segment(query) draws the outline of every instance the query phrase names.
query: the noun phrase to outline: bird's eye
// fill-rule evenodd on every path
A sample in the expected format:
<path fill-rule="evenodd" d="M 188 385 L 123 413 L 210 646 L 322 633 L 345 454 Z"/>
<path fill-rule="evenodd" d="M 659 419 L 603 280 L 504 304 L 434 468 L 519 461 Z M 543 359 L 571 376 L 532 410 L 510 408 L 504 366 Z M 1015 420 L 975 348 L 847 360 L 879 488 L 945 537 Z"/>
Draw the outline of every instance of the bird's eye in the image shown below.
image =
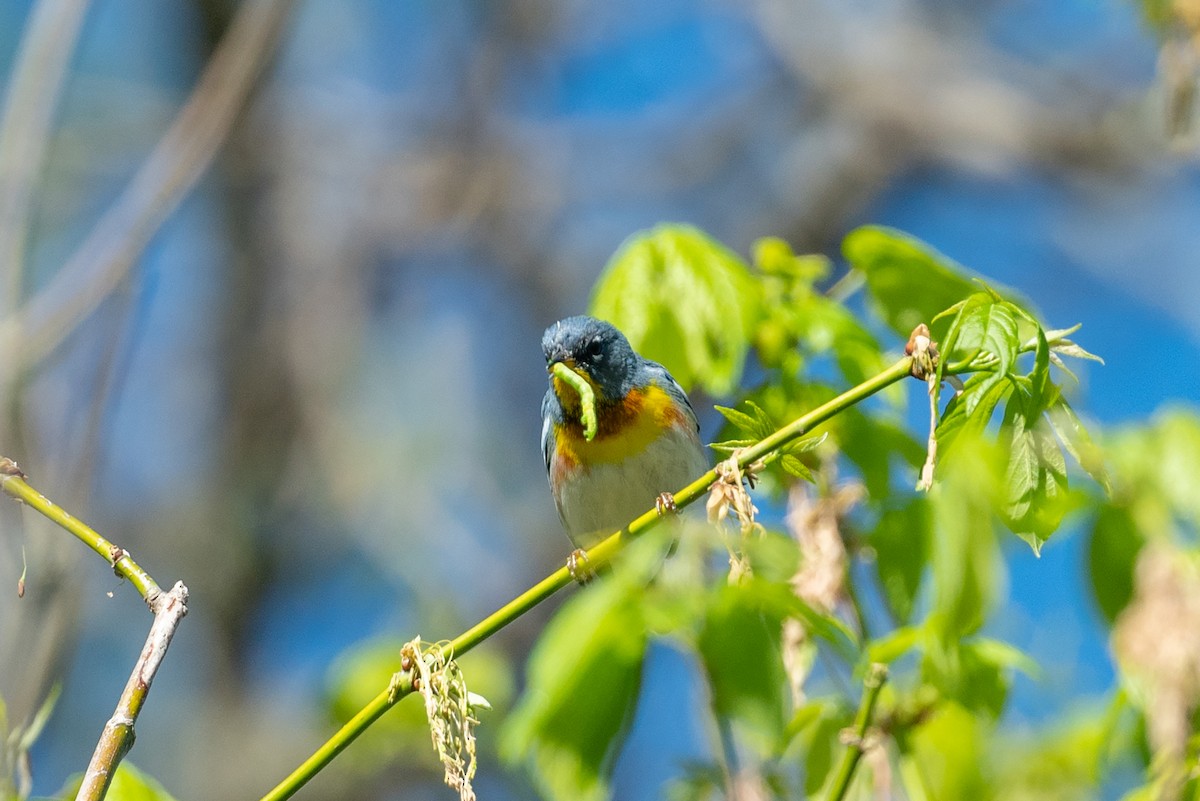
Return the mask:
<path fill-rule="evenodd" d="M 587 355 L 592 358 L 598 358 L 603 353 L 603 345 L 599 339 L 590 341 L 586 349 Z"/>

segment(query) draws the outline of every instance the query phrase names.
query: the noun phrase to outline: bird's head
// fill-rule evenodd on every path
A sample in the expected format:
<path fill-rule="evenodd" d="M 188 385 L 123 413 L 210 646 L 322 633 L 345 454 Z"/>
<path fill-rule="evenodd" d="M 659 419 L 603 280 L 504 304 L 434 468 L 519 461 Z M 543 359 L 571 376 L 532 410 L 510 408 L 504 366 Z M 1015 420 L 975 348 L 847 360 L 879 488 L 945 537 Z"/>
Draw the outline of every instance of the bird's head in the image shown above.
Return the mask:
<path fill-rule="evenodd" d="M 611 324 L 588 316 L 573 316 L 560 321 L 547 328 L 542 338 L 542 347 L 548 369 L 557 363 L 561 363 L 587 380 L 601 402 L 619 401 L 632 389 L 638 362 L 638 357 L 623 334 Z M 551 384 L 563 405 L 578 405 L 578 397 L 574 391 L 552 376 Z"/>

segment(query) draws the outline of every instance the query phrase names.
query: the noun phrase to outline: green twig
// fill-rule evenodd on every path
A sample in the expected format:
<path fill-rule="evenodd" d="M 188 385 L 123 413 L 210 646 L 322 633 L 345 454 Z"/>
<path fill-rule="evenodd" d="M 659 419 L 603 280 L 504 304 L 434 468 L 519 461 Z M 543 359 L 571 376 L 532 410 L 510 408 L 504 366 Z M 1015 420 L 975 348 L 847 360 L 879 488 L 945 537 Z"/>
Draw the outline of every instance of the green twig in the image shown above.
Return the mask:
<path fill-rule="evenodd" d="M 856 768 L 866 748 L 865 741 L 877 701 L 883 686 L 886 682 L 888 671 L 886 665 L 879 663 L 872 663 L 869 667 L 864 683 L 864 690 L 845 752 L 835 774 L 827 797 L 829 801 L 842 801 L 848 790 Z"/>
<path fill-rule="evenodd" d="M 742 469 L 801 436 L 853 405 L 910 375 L 913 362 L 912 357 L 904 357 L 877 375 L 819 406 L 755 444 L 738 452 L 737 463 Z M 274 788 L 262 797 L 261 801 L 280 801 L 291 797 L 397 701 L 412 692 L 411 674 L 400 678 L 374 698 L 311 756 Z M 451 641 L 446 649 L 451 659 L 470 650 L 574 580 L 565 565 Z M 590 566 L 598 567 L 611 561 L 629 541 L 655 526 L 661 518 L 657 510 L 651 508 L 622 529 L 585 552 Z M 672 496 L 680 510 L 706 495 L 710 486 L 718 477 L 715 470 L 710 470 Z"/>
<path fill-rule="evenodd" d="M 142 650 L 112 716 L 106 724 L 76 794 L 76 801 L 103 801 L 119 763 L 134 743 L 134 726 L 148 695 L 150 688 L 180 622 L 187 613 L 188 590 L 182 582 L 177 582 L 170 591 L 164 593 L 152 577 L 141 568 L 123 548 L 112 543 L 29 485 L 24 474 L 13 460 L 0 456 L 0 490 L 34 509 L 75 536 L 108 561 L 115 571 L 135 587 L 154 614 L 154 620 Z"/>
<path fill-rule="evenodd" d="M 162 593 L 161 589 L 151 576 L 136 563 L 127 551 L 109 541 L 82 521 L 75 517 L 47 498 L 27 483 L 23 474 L 11 459 L 0 457 L 0 490 L 34 509 L 72 534 L 109 562 L 117 574 L 130 581 L 153 611 L 157 611 L 156 605 Z"/>

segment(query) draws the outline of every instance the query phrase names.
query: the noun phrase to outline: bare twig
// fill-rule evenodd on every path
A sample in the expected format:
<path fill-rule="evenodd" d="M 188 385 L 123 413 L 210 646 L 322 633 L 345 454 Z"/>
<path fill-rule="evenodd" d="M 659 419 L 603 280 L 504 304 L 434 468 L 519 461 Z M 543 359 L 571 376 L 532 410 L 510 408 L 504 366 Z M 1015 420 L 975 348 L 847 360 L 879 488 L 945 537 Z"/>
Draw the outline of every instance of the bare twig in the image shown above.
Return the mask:
<path fill-rule="evenodd" d="M 154 620 L 144 646 L 114 713 L 104 728 L 77 795 L 77 801 L 98 801 L 104 797 L 119 762 L 134 744 L 134 725 L 148 694 L 149 689 L 181 620 L 187 613 L 188 590 L 182 582 L 177 582 L 169 592 L 163 592 L 153 578 L 139 566 L 125 549 L 114 544 L 30 486 L 16 461 L 0 456 L 0 491 L 28 505 L 75 536 L 107 560 L 117 573 L 131 582 L 154 614 Z"/>
<path fill-rule="evenodd" d="M 61 2 L 41 1 L 30 12 L 12 73 L 0 127 L 0 274 L 5 276 L 4 290 L 0 292 L 0 312 L 6 315 L 19 304 L 23 281 L 25 244 L 32 198 L 49 140 L 48 134 L 87 5 L 87 0 L 68 0 Z"/>
<path fill-rule="evenodd" d="M 75 801 L 99 801 L 104 798 L 117 767 L 134 742 L 134 725 L 148 694 L 150 687 L 180 622 L 187 612 L 188 590 L 182 582 L 177 582 L 169 592 L 159 596 L 160 601 L 149 634 L 113 715 L 106 724 L 83 778 Z"/>
<path fill-rule="evenodd" d="M 0 323 L 0 341 L 7 341 L 20 331 L 27 346 L 10 356 L 22 365 L 32 365 L 54 350 L 103 300 L 121 281 L 155 232 L 205 171 L 223 141 L 274 47 L 292 0 L 249 0 L 240 7 L 228 31 L 201 76 L 198 85 L 172 125 L 125 190 L 45 288 L 17 313 Z"/>

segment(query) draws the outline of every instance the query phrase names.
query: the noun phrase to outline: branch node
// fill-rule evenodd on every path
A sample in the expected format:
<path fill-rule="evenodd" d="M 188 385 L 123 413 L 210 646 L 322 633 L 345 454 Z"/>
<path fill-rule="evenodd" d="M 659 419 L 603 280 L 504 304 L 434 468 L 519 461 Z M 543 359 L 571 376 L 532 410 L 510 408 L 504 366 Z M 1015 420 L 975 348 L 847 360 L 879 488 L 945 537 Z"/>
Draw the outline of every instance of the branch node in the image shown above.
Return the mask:
<path fill-rule="evenodd" d="M 401 670 L 392 675 L 387 688 L 387 695 L 389 704 L 395 703 L 401 697 L 407 693 L 406 682 L 414 692 L 418 689 L 418 680 L 411 675 L 412 665 L 411 659 L 406 654 L 402 659 Z"/>
<path fill-rule="evenodd" d="M 460 793 L 460 801 L 475 801 L 476 796 L 471 783 L 476 771 L 476 742 L 473 728 L 478 722 L 474 717 L 469 693 L 462 672 L 453 658 L 453 648 L 435 644 L 422 652 L 422 640 L 418 637 L 403 646 L 402 653 L 411 658 L 416 674 L 412 680 L 413 686 L 423 697 L 433 745 L 444 768 L 444 782 Z"/>
<path fill-rule="evenodd" d="M 925 380 L 936 371 L 939 354 L 936 343 L 932 341 L 930 330 L 926 324 L 920 323 L 912 332 L 905 348 L 906 355 L 913 357 L 911 375 L 920 380 Z"/>
<path fill-rule="evenodd" d="M 872 723 L 875 707 L 882 688 L 887 679 L 888 672 L 887 665 L 880 663 L 872 663 L 864 679 L 864 690 L 853 726 L 840 734 L 841 741 L 847 745 L 827 796 L 828 801 L 841 801 L 845 798 L 858 763 L 865 751 L 879 743 L 880 732 Z"/>
<path fill-rule="evenodd" d="M 152 587 L 145 597 L 145 601 L 151 610 L 156 616 L 170 609 L 174 606 L 178 607 L 177 617 L 182 618 L 188 613 L 187 604 L 189 600 L 189 592 L 186 586 L 181 581 L 177 581 L 170 591 L 165 593 L 156 585 Z"/>
<path fill-rule="evenodd" d="M 6 457 L 0 457 L 0 475 L 8 477 L 14 477 L 23 479 L 27 478 L 26 474 L 22 471 L 16 462 L 10 458 Z"/>
<path fill-rule="evenodd" d="M 880 745 L 886 736 L 884 730 L 878 726 L 870 726 L 861 735 L 856 729 L 854 725 L 841 729 L 838 735 L 839 742 L 847 747 L 864 753 Z"/>

